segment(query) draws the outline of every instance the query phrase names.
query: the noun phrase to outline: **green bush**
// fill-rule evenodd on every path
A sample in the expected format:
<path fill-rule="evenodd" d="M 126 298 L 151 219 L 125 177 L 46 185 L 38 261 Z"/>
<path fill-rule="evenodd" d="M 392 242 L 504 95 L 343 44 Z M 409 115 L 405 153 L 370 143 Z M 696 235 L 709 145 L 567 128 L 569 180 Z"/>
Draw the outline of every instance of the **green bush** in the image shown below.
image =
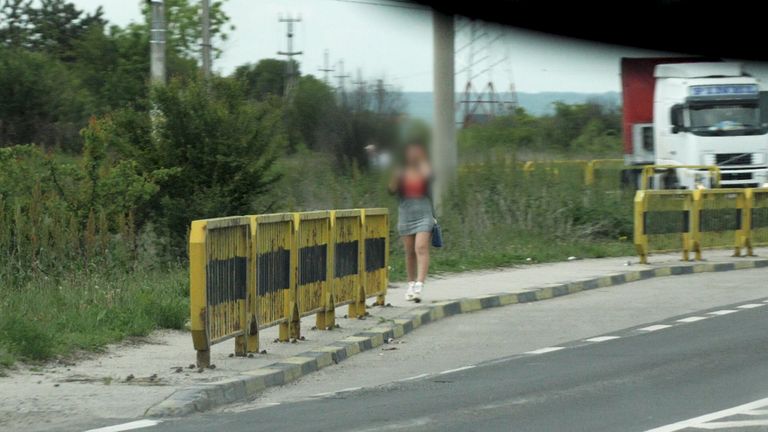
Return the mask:
<path fill-rule="evenodd" d="M 4 313 L 0 325 L 0 339 L 5 347 L 14 355 L 31 360 L 43 360 L 49 358 L 54 352 L 54 338 L 45 327 L 45 323 L 40 321 L 31 321 L 28 316 L 10 313 Z"/>

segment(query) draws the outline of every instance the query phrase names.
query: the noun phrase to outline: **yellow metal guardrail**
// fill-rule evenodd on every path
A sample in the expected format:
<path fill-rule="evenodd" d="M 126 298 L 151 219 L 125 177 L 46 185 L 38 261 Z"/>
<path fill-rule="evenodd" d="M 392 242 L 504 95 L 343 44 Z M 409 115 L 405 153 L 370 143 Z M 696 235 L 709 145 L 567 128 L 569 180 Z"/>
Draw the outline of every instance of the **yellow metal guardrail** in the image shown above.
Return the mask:
<path fill-rule="evenodd" d="M 623 159 L 598 159 L 588 161 L 584 169 L 584 185 L 591 186 L 598 184 L 616 186 L 620 181 L 620 173 L 628 168 Z"/>
<path fill-rule="evenodd" d="M 691 215 L 693 211 L 693 195 L 691 191 L 653 190 L 652 191 L 640 190 L 636 192 L 634 203 L 634 241 L 641 263 L 647 263 L 648 257 L 651 252 L 666 252 L 681 250 L 683 259 L 688 261 L 691 239 Z"/>
<path fill-rule="evenodd" d="M 508 160 L 501 163 L 520 171 L 527 176 L 538 170 L 551 174 L 554 178 L 565 179 L 571 177 L 575 180 L 577 179 L 585 185 L 589 186 L 608 183 L 612 186 L 618 187 L 620 182 L 620 172 L 628 168 L 624 163 L 624 159 L 597 159 L 593 160 L 562 160 L 522 161 Z M 466 163 L 459 168 L 460 173 L 474 172 L 484 168 L 485 164 L 481 163 Z"/>
<path fill-rule="evenodd" d="M 768 188 L 755 188 L 747 190 L 747 204 L 749 208 L 747 215 L 748 220 L 746 225 L 749 227 L 750 233 L 745 242 L 749 256 L 752 255 L 752 248 L 755 246 L 764 246 L 768 245 Z"/>
<path fill-rule="evenodd" d="M 711 165 L 646 165 L 642 167 L 642 173 L 640 187 L 641 190 L 652 189 L 649 181 L 658 170 L 666 171 L 674 169 L 684 169 L 694 171 L 706 171 L 708 172 L 711 184 L 702 186 L 714 187 L 713 188 L 718 186 L 720 182 L 720 170 L 719 166 Z"/>
<path fill-rule="evenodd" d="M 247 218 L 237 217 L 195 221 L 191 224 L 190 239 L 190 326 L 194 346 L 198 353 L 198 363 L 208 364 L 210 346 L 230 338 L 236 337 L 236 353 L 244 355 L 247 349 L 246 339 L 248 335 L 248 314 L 247 301 L 249 281 L 252 272 L 250 254 L 250 225 Z"/>
<path fill-rule="evenodd" d="M 690 252 L 694 252 L 694 259 L 698 260 L 702 259 L 702 249 L 733 247 L 734 256 L 740 256 L 744 247 L 748 256 L 753 254 L 752 246 L 768 244 L 768 188 L 754 189 L 657 190 L 640 190 L 636 192 L 634 203 L 634 241 L 641 263 L 647 263 L 650 252 L 663 252 L 682 251 L 682 260 L 688 260 Z"/>
<path fill-rule="evenodd" d="M 364 261 L 363 284 L 366 290 L 366 297 L 377 296 L 376 305 L 385 305 L 385 298 L 388 281 L 388 272 L 389 228 L 389 213 L 387 209 L 366 209 L 363 216 Z"/>
<path fill-rule="evenodd" d="M 734 249 L 734 256 L 741 256 L 741 250 L 746 244 L 748 225 L 744 219 L 748 211 L 747 201 L 748 197 L 744 189 L 709 189 L 693 191 L 694 211 L 692 223 L 693 227 L 692 246 L 696 259 L 701 259 L 701 250 L 707 248 L 716 248 L 731 245 Z"/>
<path fill-rule="evenodd" d="M 335 306 L 349 305 L 349 318 L 355 318 L 365 314 L 365 304 L 363 295 L 362 264 L 361 255 L 363 243 L 362 238 L 363 211 L 355 209 L 356 210 L 340 210 L 332 211 L 331 219 L 334 243 L 333 291 L 332 293 Z"/>
<path fill-rule="evenodd" d="M 336 306 L 348 305 L 351 318 L 365 315 L 365 299 L 376 296 L 376 303 L 383 306 L 388 282 L 389 216 L 387 209 L 344 210 L 245 216 L 194 221 L 191 226 L 190 241 L 190 325 L 199 368 L 210 365 L 210 346 L 235 337 L 235 354 L 242 355 L 259 350 L 259 330 L 279 325 L 279 340 L 284 341 L 300 338 L 300 318 L 315 314 L 319 330 L 334 327 Z"/>

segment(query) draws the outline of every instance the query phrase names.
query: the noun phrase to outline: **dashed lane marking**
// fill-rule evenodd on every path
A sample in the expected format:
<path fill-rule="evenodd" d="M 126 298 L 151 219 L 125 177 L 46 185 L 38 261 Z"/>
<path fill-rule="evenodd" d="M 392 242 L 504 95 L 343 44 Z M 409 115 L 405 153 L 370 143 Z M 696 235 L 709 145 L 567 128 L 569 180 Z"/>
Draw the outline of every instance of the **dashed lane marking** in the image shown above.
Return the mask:
<path fill-rule="evenodd" d="M 765 306 L 765 304 L 761 303 L 749 303 L 751 304 L 746 304 L 738 306 L 739 309 L 750 309 Z"/>
<path fill-rule="evenodd" d="M 600 337 L 595 337 L 584 340 L 587 342 L 602 342 L 617 339 L 621 338 L 618 336 L 598 336 Z"/>
<path fill-rule="evenodd" d="M 453 369 L 446 370 L 439 373 L 441 375 L 448 374 L 465 370 L 471 369 L 477 367 L 474 365 L 467 365 L 469 366 L 465 366 Z"/>
<path fill-rule="evenodd" d="M 677 322 L 686 323 L 690 323 L 700 321 L 708 318 L 709 317 L 699 316 L 691 316 L 693 317 L 689 317 L 677 320 Z"/>
<path fill-rule="evenodd" d="M 723 310 L 719 310 L 711 312 L 708 313 L 712 315 L 716 315 L 720 316 L 729 314 L 733 313 L 738 312 L 737 310 L 727 309 Z"/>
<path fill-rule="evenodd" d="M 640 331 L 651 332 L 660 330 L 672 327 L 672 325 L 660 324 L 658 325 L 654 325 L 638 329 Z"/>
<path fill-rule="evenodd" d="M 556 346 L 554 347 L 548 347 L 535 350 L 524 353 L 527 354 L 543 354 L 551 352 L 558 351 L 564 349 L 564 347 L 560 347 Z"/>
<path fill-rule="evenodd" d="M 120 432 L 134 430 L 148 427 L 155 426 L 161 423 L 160 421 L 156 420 L 141 420 L 112 426 L 89 430 L 85 432 Z"/>

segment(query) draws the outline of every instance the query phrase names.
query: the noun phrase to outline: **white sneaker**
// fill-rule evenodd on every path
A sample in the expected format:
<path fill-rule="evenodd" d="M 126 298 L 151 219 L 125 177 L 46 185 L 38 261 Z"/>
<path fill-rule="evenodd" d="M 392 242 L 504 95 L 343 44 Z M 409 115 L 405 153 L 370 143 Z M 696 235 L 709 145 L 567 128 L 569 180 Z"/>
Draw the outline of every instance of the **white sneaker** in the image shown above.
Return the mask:
<path fill-rule="evenodd" d="M 413 296 L 412 298 L 414 302 L 419 303 L 421 302 L 421 298 L 422 292 L 424 286 L 423 282 L 416 282 L 413 286 Z"/>
<path fill-rule="evenodd" d="M 412 281 L 407 283 L 409 284 L 408 285 L 407 290 L 405 294 L 405 299 L 408 301 L 412 301 L 414 298 L 414 287 L 415 283 L 416 282 Z"/>

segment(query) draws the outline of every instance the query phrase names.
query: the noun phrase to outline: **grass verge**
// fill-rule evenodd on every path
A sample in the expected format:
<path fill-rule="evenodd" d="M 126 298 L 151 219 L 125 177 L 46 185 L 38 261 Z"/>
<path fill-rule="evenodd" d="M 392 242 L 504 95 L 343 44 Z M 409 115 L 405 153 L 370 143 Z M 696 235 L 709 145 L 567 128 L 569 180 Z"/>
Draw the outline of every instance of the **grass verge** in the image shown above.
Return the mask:
<path fill-rule="evenodd" d="M 37 277 L 16 289 L 0 289 L 0 369 L 11 367 L 15 361 L 38 362 L 61 356 L 70 355 L 80 350 L 97 351 L 107 344 L 132 336 L 145 336 L 157 328 L 182 329 L 188 317 L 188 285 L 186 269 L 179 266 L 160 270 L 136 271 L 128 273 L 79 273 L 60 278 Z"/>

